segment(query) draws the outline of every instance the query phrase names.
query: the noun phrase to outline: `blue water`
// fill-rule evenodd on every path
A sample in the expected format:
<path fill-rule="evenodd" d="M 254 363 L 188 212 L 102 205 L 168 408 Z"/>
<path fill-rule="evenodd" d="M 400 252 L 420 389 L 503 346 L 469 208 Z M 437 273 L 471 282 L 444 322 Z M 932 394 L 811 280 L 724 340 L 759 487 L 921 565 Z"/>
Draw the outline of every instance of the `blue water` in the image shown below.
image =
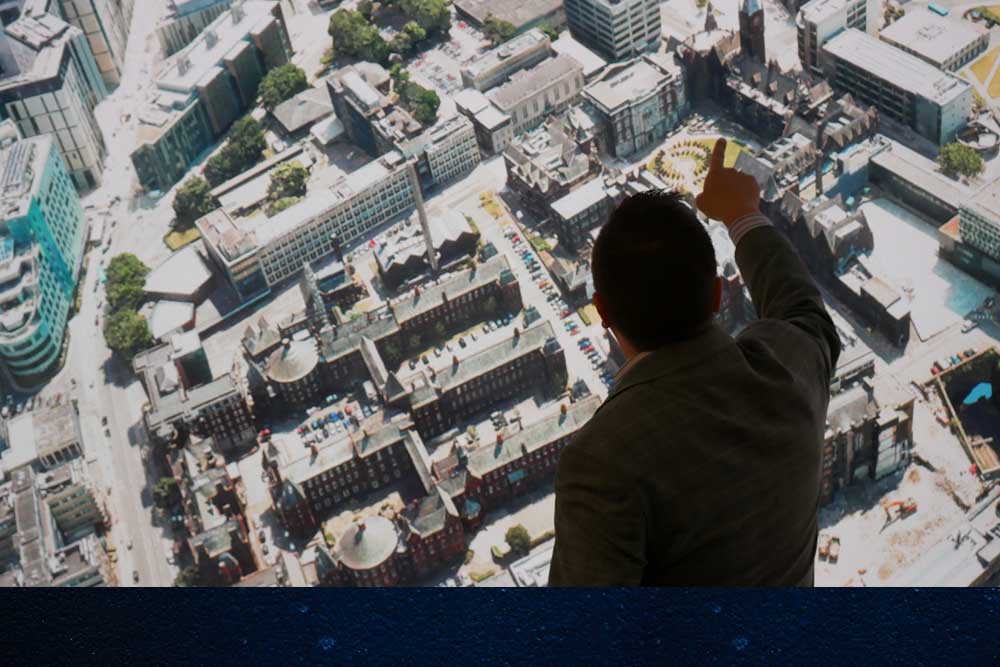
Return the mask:
<path fill-rule="evenodd" d="M 971 405 L 983 399 L 988 399 L 992 398 L 992 384 L 987 382 L 981 382 L 974 387 L 963 401 L 964 405 Z"/>

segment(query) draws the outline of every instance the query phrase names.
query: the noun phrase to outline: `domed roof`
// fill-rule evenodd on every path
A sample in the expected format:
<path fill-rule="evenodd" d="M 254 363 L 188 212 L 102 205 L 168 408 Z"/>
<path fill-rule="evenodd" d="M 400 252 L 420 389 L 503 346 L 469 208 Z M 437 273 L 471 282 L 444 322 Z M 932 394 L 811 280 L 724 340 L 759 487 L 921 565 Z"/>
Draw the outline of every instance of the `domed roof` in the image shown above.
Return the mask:
<path fill-rule="evenodd" d="M 270 380 L 280 383 L 291 383 L 302 379 L 315 369 L 319 361 L 319 357 L 315 342 L 310 339 L 307 340 L 298 340 L 286 341 L 270 356 L 267 366 L 267 375 Z"/>
<path fill-rule="evenodd" d="M 369 570 L 379 566 L 389 558 L 396 548 L 398 539 L 395 527 L 388 519 L 380 516 L 365 517 L 363 522 L 352 524 L 338 539 L 336 543 L 337 558 L 352 570 Z"/>

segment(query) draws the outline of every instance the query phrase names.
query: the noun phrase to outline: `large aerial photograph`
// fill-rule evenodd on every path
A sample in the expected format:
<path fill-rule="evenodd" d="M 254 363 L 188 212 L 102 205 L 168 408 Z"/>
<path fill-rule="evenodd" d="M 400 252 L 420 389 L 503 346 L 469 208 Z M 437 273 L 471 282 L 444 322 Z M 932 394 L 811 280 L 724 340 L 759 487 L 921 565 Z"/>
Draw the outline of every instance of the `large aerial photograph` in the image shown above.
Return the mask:
<path fill-rule="evenodd" d="M 779 287 L 759 287 L 768 260 L 748 256 L 766 238 L 800 256 L 835 352 L 814 392 L 827 415 L 813 420 L 807 499 L 791 510 L 777 494 L 761 523 L 775 526 L 795 509 L 813 522 L 788 538 L 813 554 L 794 569 L 817 587 L 973 587 L 1000 582 L 1000 5 L 951 0 L 5 0 L 0 7 L 0 581 L 3 587 L 546 587 L 551 583 L 789 583 L 755 565 L 754 539 L 723 539 L 762 471 L 710 436 L 677 483 L 656 484 L 655 503 L 625 501 L 618 470 L 653 466 L 663 449 L 693 440 L 683 392 L 661 391 L 655 456 L 624 442 L 646 417 L 622 421 L 622 446 L 592 447 L 595 414 L 618 420 L 623 400 L 641 395 L 658 352 L 620 339 L 622 305 L 594 297 L 630 267 L 593 271 L 619 206 L 668 191 L 698 222 L 717 261 L 715 331 L 727 341 L 789 324 L 761 321 Z M 759 206 L 748 226 L 708 217 L 700 194 L 724 176 L 759 187 Z M 684 569 L 696 535 L 717 545 L 704 567 L 742 568 L 746 578 L 697 576 Z M 804 347 L 782 359 L 744 342 L 747 359 L 798 368 L 817 349 L 795 321 Z M 769 424 L 806 419 L 805 397 L 767 402 Z M 580 524 L 589 501 L 601 495 L 613 507 L 603 519 Z M 633 286 L 638 304 L 674 286 L 659 280 Z M 587 450 L 563 457 L 588 428 Z M 695 381 L 691 396 L 714 395 Z"/>

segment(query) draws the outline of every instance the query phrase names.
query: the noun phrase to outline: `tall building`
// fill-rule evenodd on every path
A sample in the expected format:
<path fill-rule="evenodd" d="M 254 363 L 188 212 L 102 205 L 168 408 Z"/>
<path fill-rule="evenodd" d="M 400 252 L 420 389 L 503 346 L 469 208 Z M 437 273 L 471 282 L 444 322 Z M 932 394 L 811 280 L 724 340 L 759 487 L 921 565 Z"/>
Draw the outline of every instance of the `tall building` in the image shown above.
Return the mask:
<path fill-rule="evenodd" d="M 741 0 L 739 7 L 739 28 L 741 52 L 746 57 L 761 63 L 766 63 L 764 9 L 761 0 Z"/>
<path fill-rule="evenodd" d="M 860 101 L 876 107 L 882 115 L 910 128 L 936 144 L 948 143 L 966 125 L 972 109 L 973 89 L 969 83 L 949 73 L 943 72 L 924 61 L 854 28 L 843 32 L 823 46 L 823 52 L 830 60 L 830 71 L 827 72 L 835 89 L 850 93 Z"/>
<path fill-rule="evenodd" d="M 658 0 L 565 0 L 565 9 L 569 28 L 574 38 L 613 62 L 658 49 L 661 38 L 661 20 Z"/>
<path fill-rule="evenodd" d="M 137 0 L 47 0 L 49 12 L 57 15 L 83 32 L 90 47 L 105 85 L 110 88 L 118 87 L 123 70 L 127 44 L 134 7 Z"/>
<path fill-rule="evenodd" d="M 196 157 L 221 138 L 233 122 L 256 103 L 257 88 L 266 71 L 289 62 L 292 51 L 279 1 L 250 0 L 234 3 L 230 9 L 217 18 L 190 44 L 173 57 L 169 67 L 156 81 L 156 95 L 151 107 L 138 112 L 140 145 L 132 152 L 131 157 L 140 184 L 147 189 L 166 191 L 183 177 Z"/>
<path fill-rule="evenodd" d="M 15 122 L 25 138 L 50 133 L 61 152 L 70 175 L 79 189 L 95 188 L 100 181 L 106 150 L 103 135 L 94 115 L 94 108 L 106 96 L 106 88 L 86 37 L 80 30 L 51 14 L 43 12 L 32 14 L 26 9 L 20 18 L 6 26 L 0 36 L 0 115 Z"/>
<path fill-rule="evenodd" d="M 55 368 L 61 354 L 66 325 L 82 263 L 87 238 L 85 216 L 75 189 L 51 135 L 11 141 L 0 149 L 0 165 L 2 220 L 0 224 L 0 277 L 3 291 L 0 295 L 0 361 L 9 379 L 22 386 L 31 386 L 38 383 Z"/>
<path fill-rule="evenodd" d="M 825 43 L 848 28 L 856 28 L 874 35 L 877 30 L 875 23 L 878 19 L 879 9 L 874 0 L 813 0 L 802 6 L 796 17 L 799 58 L 804 70 L 817 74 L 822 73 L 821 50 Z"/>

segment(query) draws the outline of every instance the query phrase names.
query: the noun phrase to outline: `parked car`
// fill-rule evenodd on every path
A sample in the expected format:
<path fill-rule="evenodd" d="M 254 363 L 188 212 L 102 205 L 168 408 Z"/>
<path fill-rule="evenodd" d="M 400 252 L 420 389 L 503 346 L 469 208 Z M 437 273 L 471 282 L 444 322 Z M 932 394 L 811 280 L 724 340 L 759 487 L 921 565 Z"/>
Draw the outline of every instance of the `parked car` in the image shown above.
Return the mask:
<path fill-rule="evenodd" d="M 429 364 L 429 360 L 427 355 L 425 353 L 421 358 L 424 364 Z"/>
<path fill-rule="evenodd" d="M 415 369 L 417 365 L 417 361 L 415 359 L 411 359 L 410 361 L 409 359 L 409 366 L 411 370 Z"/>
<path fill-rule="evenodd" d="M 137 570 L 133 570 L 132 578 L 134 583 L 139 583 L 140 579 L 140 576 L 138 571 Z"/>

